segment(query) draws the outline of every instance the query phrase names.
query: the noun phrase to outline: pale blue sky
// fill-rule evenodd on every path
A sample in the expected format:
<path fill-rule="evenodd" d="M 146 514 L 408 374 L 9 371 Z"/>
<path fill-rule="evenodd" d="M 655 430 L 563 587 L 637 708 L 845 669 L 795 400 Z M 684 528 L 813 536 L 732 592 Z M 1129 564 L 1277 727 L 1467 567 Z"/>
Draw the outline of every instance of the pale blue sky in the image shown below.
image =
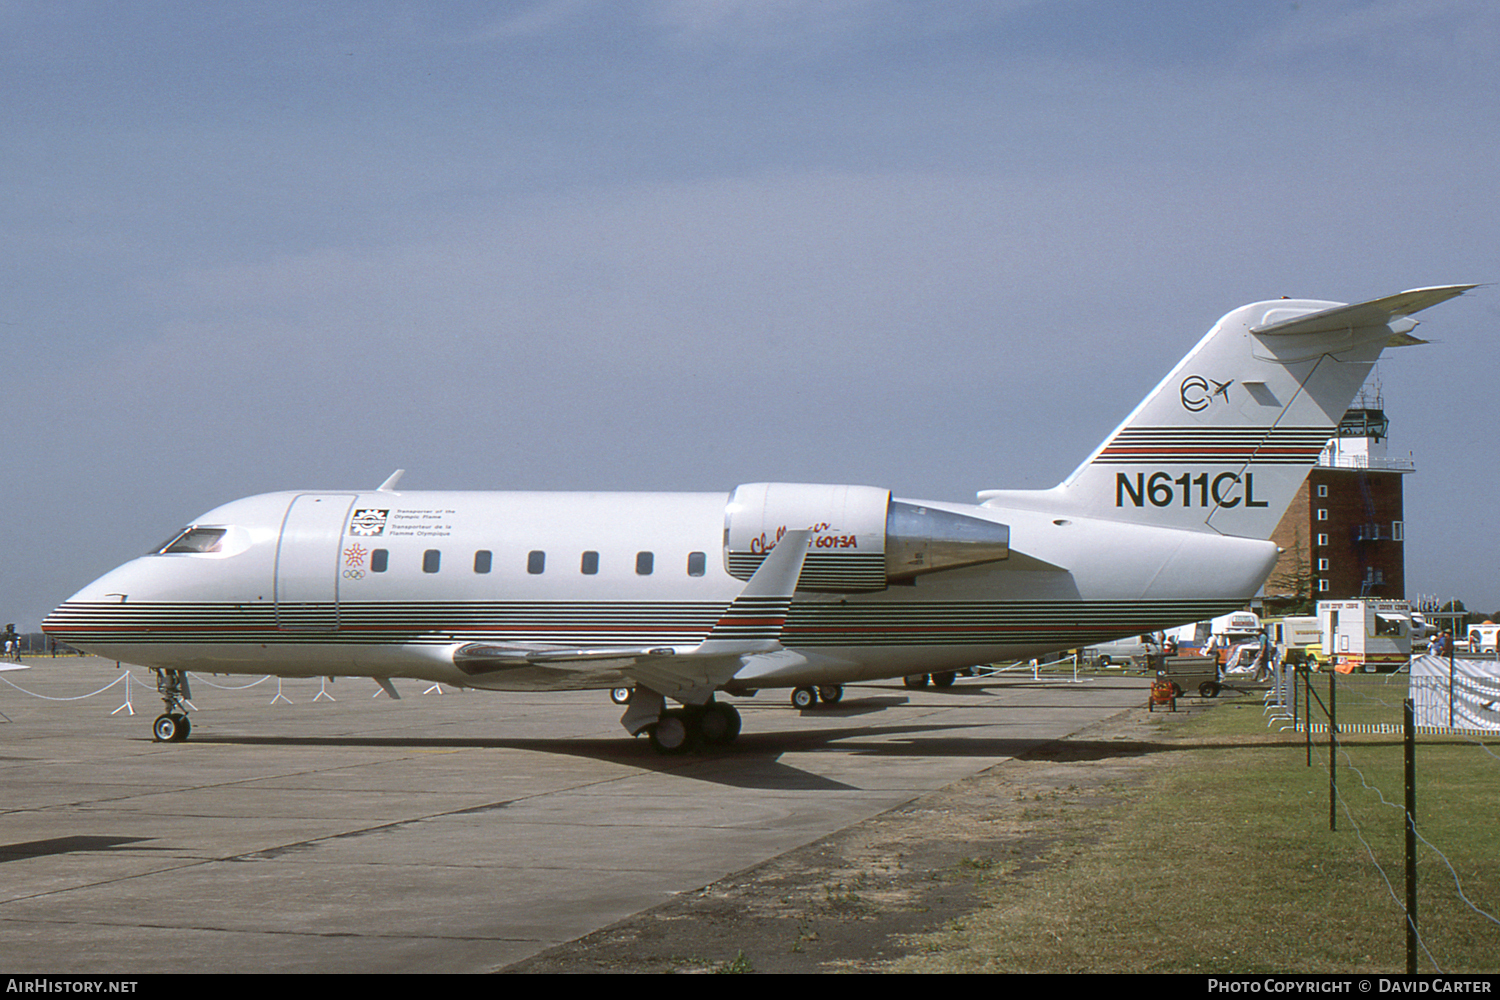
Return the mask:
<path fill-rule="evenodd" d="M 34 3 L 0 2 L 5 159 L 0 168 L 0 226 L 11 252 L 0 290 L 6 526 L 0 616 L 29 629 L 70 592 L 221 501 L 270 489 L 374 486 L 399 465 L 410 489 L 728 489 L 759 480 L 864 483 L 920 498 L 970 500 L 978 488 L 1050 486 L 1066 475 L 1221 314 L 1244 302 L 1286 295 L 1356 301 L 1416 286 L 1497 278 L 1500 7 L 1484 1 L 1124 3 L 1071 0 L 922 4 L 890 0 L 433 3 Z M 1420 471 L 1407 479 L 1409 589 L 1500 608 L 1493 480 L 1500 289 L 1483 289 L 1422 316 L 1433 346 L 1392 353 L 1380 369 L 1396 452 L 1412 451 Z"/>

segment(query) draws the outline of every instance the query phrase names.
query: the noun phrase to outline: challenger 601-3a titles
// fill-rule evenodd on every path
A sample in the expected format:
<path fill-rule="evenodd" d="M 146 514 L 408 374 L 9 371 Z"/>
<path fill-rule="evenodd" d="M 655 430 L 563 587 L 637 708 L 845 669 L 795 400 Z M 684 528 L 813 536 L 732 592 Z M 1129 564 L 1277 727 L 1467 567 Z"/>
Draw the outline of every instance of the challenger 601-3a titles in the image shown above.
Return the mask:
<path fill-rule="evenodd" d="M 54 610 L 43 630 L 81 649 L 158 671 L 167 711 L 154 724 L 161 741 L 187 738 L 187 672 L 370 677 L 394 694 L 393 677 L 504 691 L 633 688 L 622 724 L 669 754 L 736 739 L 741 717 L 719 694 L 790 687 L 799 706 L 840 697 L 842 685 L 1029 657 L 1212 618 L 1243 607 L 1264 583 L 1278 555 L 1268 537 L 1384 347 L 1417 343 L 1409 316 L 1475 286 L 1422 288 L 1355 305 L 1284 299 L 1248 304 L 1227 314 L 1066 481 L 1049 490 L 981 492 L 978 505 L 902 499 L 870 486 L 756 483 L 717 493 L 406 492 L 392 478 L 375 490 L 303 490 L 249 497 L 209 511 L 156 550 L 101 577 Z"/>

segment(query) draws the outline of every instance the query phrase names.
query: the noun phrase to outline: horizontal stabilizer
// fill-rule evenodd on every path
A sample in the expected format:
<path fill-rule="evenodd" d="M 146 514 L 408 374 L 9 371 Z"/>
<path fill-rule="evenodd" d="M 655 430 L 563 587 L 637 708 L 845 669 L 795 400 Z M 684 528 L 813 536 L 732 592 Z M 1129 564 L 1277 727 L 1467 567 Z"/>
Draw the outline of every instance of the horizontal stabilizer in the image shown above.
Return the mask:
<path fill-rule="evenodd" d="M 1398 336 L 1407 333 L 1415 324 L 1396 326 L 1391 322 L 1460 295 L 1477 286 L 1469 284 L 1414 289 L 1362 303 L 1340 306 L 1279 320 L 1274 308 L 1267 313 L 1268 322 L 1250 328 L 1250 333 L 1258 335 L 1295 335 L 1338 332 L 1347 330 L 1391 325 Z M 1410 337 L 1408 342 L 1421 342 Z"/>

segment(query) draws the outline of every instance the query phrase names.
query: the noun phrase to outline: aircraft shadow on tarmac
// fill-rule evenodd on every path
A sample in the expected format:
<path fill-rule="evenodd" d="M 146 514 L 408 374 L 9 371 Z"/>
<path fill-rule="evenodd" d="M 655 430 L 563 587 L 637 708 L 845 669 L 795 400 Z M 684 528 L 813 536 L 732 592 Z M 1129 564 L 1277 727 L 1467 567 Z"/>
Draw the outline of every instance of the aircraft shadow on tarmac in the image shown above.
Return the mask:
<path fill-rule="evenodd" d="M 33 858 L 76 853 L 97 853 L 121 850 L 132 851 L 152 851 L 165 849 L 131 846 L 154 838 L 89 835 L 68 836 L 0 845 L 0 863 Z"/>
<path fill-rule="evenodd" d="M 909 702 L 902 696 L 884 696 L 854 700 L 801 713 L 802 717 L 823 715 L 835 724 L 814 729 L 776 729 L 771 722 L 765 731 L 747 730 L 729 747 L 706 748 L 678 757 L 664 757 L 653 750 L 645 739 L 401 736 L 267 736 L 195 732 L 193 743 L 247 746 L 454 749 L 507 749 L 585 758 L 724 786 L 770 790 L 854 790 L 855 786 L 783 763 L 783 754 L 832 752 L 894 759 L 926 757 L 969 758 L 1006 758 L 1042 756 L 1048 759 L 1092 760 L 1135 756 L 1188 748 L 1177 744 L 1137 741 L 1063 741 L 1050 738 L 982 736 L 977 730 L 992 730 L 994 724 L 918 722 L 883 725 L 867 722 L 841 726 L 834 720 L 864 717 Z"/>

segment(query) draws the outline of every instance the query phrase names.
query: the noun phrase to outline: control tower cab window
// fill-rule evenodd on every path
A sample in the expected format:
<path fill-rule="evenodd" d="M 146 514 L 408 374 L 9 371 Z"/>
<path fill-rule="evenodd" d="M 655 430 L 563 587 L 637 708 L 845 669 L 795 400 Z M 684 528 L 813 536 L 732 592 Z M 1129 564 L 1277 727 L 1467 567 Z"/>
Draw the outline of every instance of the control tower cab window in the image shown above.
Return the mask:
<path fill-rule="evenodd" d="M 190 553 L 207 553 L 220 551 L 227 528 L 207 528 L 189 527 L 152 552 L 159 554 Z"/>

